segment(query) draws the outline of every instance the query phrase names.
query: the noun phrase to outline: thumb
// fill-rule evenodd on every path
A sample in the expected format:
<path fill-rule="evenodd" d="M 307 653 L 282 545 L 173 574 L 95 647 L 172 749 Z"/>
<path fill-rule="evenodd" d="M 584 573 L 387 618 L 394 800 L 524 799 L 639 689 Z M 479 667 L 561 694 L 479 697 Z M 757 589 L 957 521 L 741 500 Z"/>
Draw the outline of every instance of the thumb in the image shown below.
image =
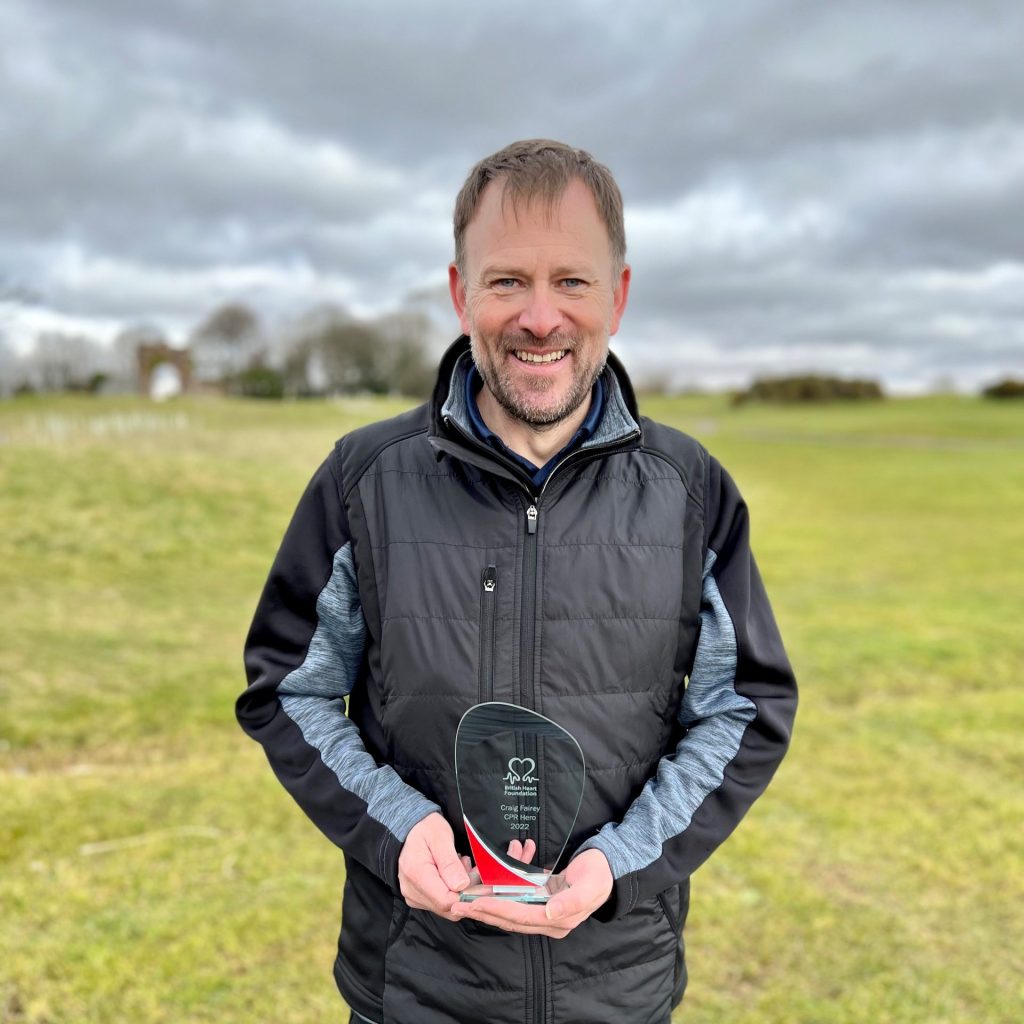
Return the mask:
<path fill-rule="evenodd" d="M 431 845 L 431 853 L 440 876 L 450 890 L 458 892 L 465 888 L 469 885 L 469 877 L 465 867 L 458 855 L 451 839 L 446 836 L 444 840 L 436 839 Z"/>
<path fill-rule="evenodd" d="M 465 888 L 469 885 L 469 877 L 465 867 L 453 852 L 453 860 L 442 865 L 438 865 L 441 877 L 450 890 L 458 892 Z"/>
<path fill-rule="evenodd" d="M 609 896 L 613 885 L 613 878 L 610 867 L 604 854 L 596 850 L 588 850 L 573 859 L 561 876 L 562 883 L 546 906 L 546 916 L 550 921 L 583 913 L 590 914 Z"/>
<path fill-rule="evenodd" d="M 575 887 L 565 886 L 545 904 L 545 913 L 548 920 L 555 920 L 573 915 L 581 910 L 586 902 L 585 888 L 582 884 Z"/>

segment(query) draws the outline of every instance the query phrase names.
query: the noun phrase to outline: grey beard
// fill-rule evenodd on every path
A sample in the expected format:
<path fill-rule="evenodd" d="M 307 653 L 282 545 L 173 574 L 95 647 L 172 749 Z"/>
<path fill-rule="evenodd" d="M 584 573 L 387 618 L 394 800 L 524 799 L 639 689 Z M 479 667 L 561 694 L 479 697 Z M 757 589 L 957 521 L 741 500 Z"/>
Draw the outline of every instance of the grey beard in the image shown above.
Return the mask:
<path fill-rule="evenodd" d="M 562 403 L 552 409 L 542 411 L 531 409 L 517 400 L 510 390 L 500 385 L 494 386 L 484 377 L 485 382 L 496 400 L 507 413 L 541 433 L 554 428 L 565 419 L 573 414 L 591 394 L 594 383 L 604 368 L 604 361 L 595 370 L 589 380 L 580 380 L 566 395 Z"/>
<path fill-rule="evenodd" d="M 554 428 L 578 409 L 591 393 L 594 383 L 605 367 L 607 361 L 603 358 L 588 377 L 576 380 L 561 403 L 552 409 L 536 409 L 516 395 L 508 378 L 500 372 L 492 372 L 492 365 L 479 348 L 475 340 L 471 339 L 472 354 L 479 373 L 498 404 L 512 417 L 539 432 L 544 432 Z M 520 335 L 513 335 L 500 338 L 501 352 L 535 344 L 537 339 Z M 559 336 L 543 340 L 554 348 L 565 348 L 574 354 L 579 348 L 579 338 Z"/>

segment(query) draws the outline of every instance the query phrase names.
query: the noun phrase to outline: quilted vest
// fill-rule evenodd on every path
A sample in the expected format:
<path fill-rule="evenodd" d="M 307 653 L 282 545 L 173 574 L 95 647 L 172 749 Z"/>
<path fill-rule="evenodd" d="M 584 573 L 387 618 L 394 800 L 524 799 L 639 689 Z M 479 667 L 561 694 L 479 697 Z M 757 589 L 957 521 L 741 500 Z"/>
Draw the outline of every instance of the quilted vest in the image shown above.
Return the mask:
<path fill-rule="evenodd" d="M 607 821 L 618 820 L 680 737 L 677 714 L 694 651 L 701 588 L 703 452 L 691 438 L 639 417 L 626 374 L 611 356 L 605 379 L 636 422 L 617 438 L 571 453 L 536 494 L 520 470 L 469 436 L 445 414 L 446 383 L 464 346 L 448 352 L 431 405 L 349 435 L 340 442 L 343 485 L 368 639 L 364 668 L 348 709 L 371 753 L 444 810 L 462 854 L 468 853 L 454 772 L 454 737 L 462 713 L 478 701 L 499 700 L 530 707 L 565 726 L 581 744 L 587 767 L 585 792 L 576 825 L 558 868 Z M 617 921 L 588 920 L 562 941 L 507 933 L 472 921 L 453 923 L 409 907 L 350 857 L 336 979 L 354 1009 L 374 1020 L 411 1024 L 471 1021 L 511 1024 L 666 1020 L 686 984 L 680 931 L 687 911 L 687 883 L 645 901 Z M 542 835 L 539 863 L 556 856 L 560 838 Z"/>

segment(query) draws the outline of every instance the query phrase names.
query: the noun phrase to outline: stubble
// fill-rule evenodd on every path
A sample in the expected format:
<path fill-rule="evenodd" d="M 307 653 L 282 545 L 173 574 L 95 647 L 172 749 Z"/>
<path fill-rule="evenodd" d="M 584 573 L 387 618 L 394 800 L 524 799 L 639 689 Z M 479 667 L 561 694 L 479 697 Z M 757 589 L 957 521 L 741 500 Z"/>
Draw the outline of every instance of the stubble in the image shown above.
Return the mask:
<path fill-rule="evenodd" d="M 557 403 L 552 405 L 544 399 L 557 384 L 555 380 L 539 378 L 533 380 L 517 375 L 507 365 L 504 357 L 515 350 L 537 346 L 537 338 L 527 333 L 509 332 L 499 337 L 496 356 L 479 343 L 475 335 L 471 337 L 471 353 L 479 373 L 494 398 L 507 414 L 538 431 L 551 429 L 573 414 L 589 396 L 596 380 L 605 367 L 606 358 L 580 365 L 576 361 L 584 347 L 582 338 L 579 334 L 561 333 L 544 338 L 545 349 L 568 349 L 576 365 L 569 388 Z"/>

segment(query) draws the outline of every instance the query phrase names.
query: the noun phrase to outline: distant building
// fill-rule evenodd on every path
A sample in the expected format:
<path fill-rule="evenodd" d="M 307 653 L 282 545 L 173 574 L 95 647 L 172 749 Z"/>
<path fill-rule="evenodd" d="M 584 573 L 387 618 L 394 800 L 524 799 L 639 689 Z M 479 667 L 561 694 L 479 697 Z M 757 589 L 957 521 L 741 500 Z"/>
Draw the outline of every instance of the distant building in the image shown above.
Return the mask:
<path fill-rule="evenodd" d="M 163 342 L 139 344 L 136 349 L 138 368 L 139 389 L 141 394 L 159 400 L 190 392 L 192 388 L 192 362 L 189 348 L 174 348 Z"/>

